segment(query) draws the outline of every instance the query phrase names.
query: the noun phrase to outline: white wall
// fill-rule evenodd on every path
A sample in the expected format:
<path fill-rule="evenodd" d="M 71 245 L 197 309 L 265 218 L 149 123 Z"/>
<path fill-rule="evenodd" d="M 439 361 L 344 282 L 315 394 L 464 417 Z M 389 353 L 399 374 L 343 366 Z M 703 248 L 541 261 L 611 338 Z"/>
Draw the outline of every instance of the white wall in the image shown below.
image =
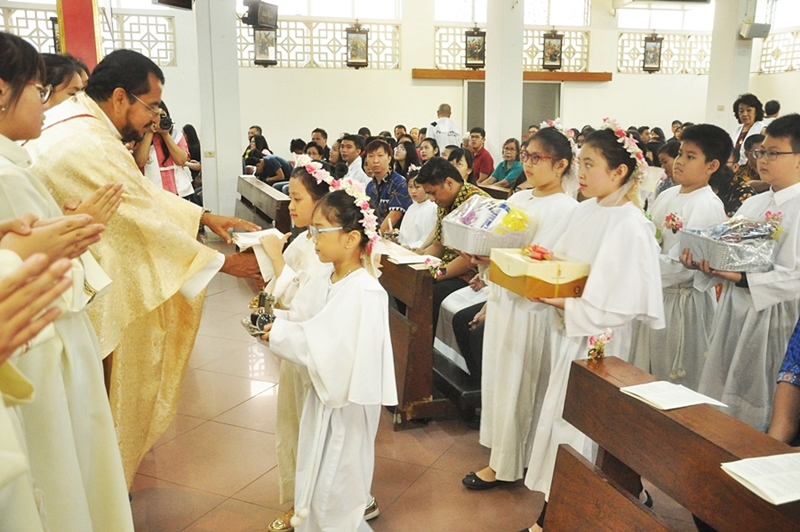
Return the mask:
<path fill-rule="evenodd" d="M 795 71 L 776 74 L 755 74 L 751 75 L 750 86 L 750 91 L 757 96 L 764 103 L 769 100 L 778 100 L 781 104 L 781 115 L 792 113 L 800 113 L 800 99 L 797 92 L 800 85 L 800 72 Z"/>

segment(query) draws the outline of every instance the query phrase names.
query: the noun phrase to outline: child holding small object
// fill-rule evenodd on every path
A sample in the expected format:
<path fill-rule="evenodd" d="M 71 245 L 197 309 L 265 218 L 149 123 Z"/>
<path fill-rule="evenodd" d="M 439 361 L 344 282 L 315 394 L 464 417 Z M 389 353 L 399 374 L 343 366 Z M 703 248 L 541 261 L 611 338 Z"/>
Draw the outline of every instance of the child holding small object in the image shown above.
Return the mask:
<path fill-rule="evenodd" d="M 728 133 L 714 125 L 702 124 L 691 126 L 682 132 L 679 149 L 672 172 L 676 185 L 659 194 L 650 212 L 661 244 L 660 262 L 666 324 L 664 329 L 654 330 L 647 327 L 637 327 L 630 357 L 635 365 L 661 379 L 682 384 L 694 390 L 698 389 L 715 310 L 715 295 L 704 278 L 695 289 L 695 272 L 685 269 L 680 261 L 679 229 L 701 229 L 726 221 L 724 206 L 708 184 L 709 180 L 725 166 L 733 146 Z"/>
<path fill-rule="evenodd" d="M 579 180 L 581 193 L 589 199 L 579 204 L 571 211 L 553 248 L 555 252 L 589 264 L 591 269 L 581 298 L 545 298 L 538 300 L 561 310 L 549 315 L 548 326 L 554 330 L 542 356 L 551 356 L 550 377 L 535 435 L 525 484 L 529 489 L 543 492 L 548 499 L 559 444 L 568 444 L 592 460 L 593 442 L 562 418 L 569 371 L 572 361 L 587 358 L 590 352 L 616 356 L 627 360 L 630 347 L 632 324 L 637 320 L 652 328 L 664 328 L 664 315 L 658 263 L 659 249 L 654 238 L 655 228 L 642 213 L 638 200 L 638 182 L 647 166 L 642 151 L 617 123 L 606 119 L 602 129 L 589 136 L 579 154 Z M 532 530 L 540 530 L 544 523 L 545 507 Z"/>
<path fill-rule="evenodd" d="M 295 473 L 300 419 L 307 391 L 299 372 L 291 363 L 281 360 L 277 402 L 276 445 L 279 476 L 280 502 L 284 503 L 293 499 L 295 490 Z M 281 238 L 271 235 L 261 237 L 260 242 L 274 270 L 274 277 L 269 280 L 265 290 L 274 296 L 278 308 L 289 309 L 296 292 L 323 266 L 314 250 L 314 241 L 306 230 L 297 235 L 284 251 L 284 246 L 289 234 Z M 314 161 L 308 155 L 298 157 L 289 181 L 289 213 L 295 227 L 307 227 L 311 225 L 312 214 L 317 204 L 329 191 L 328 183 L 314 178 L 313 173 L 323 169 L 330 169 L 329 165 Z M 284 532 L 291 529 L 290 523 L 294 507 L 276 519 L 268 527 L 269 532 Z"/>
<path fill-rule="evenodd" d="M 276 310 L 276 321 L 266 326 L 262 339 L 268 342 L 273 353 L 298 367 L 309 388 L 300 423 L 295 494 L 295 514 L 290 524 L 301 532 L 312 530 L 369 531 L 363 510 L 369 499 L 374 463 L 374 444 L 382 405 L 397 405 L 394 365 L 388 323 L 388 296 L 376 279 L 376 243 L 378 239 L 376 218 L 361 185 L 346 178 L 331 184 L 337 189 L 326 196 L 316 206 L 309 229 L 320 261 L 329 264 L 312 276 L 297 292 L 289 311 Z M 342 327 L 343 316 L 352 327 Z"/>
<path fill-rule="evenodd" d="M 781 219 L 782 230 L 777 238 L 773 270 L 761 273 L 749 273 L 712 270 L 705 258 L 692 256 L 688 250 L 682 251 L 681 260 L 686 267 L 700 270 L 723 280 L 723 289 L 712 328 L 708 354 L 701 378 L 699 391 L 728 405 L 725 412 L 759 429 L 766 429 L 770 420 L 773 396 L 776 390 L 776 378 L 793 329 L 800 316 L 800 115 L 792 114 L 778 118 L 767 127 L 767 133 L 761 148 L 752 154 L 758 162 L 759 176 L 771 185 L 771 190 L 747 199 L 735 214 L 753 221 L 765 221 L 768 217 Z"/>
<path fill-rule="evenodd" d="M 490 284 L 491 288 L 483 316 L 474 316 L 480 322 L 485 315 L 485 324 L 482 362 L 480 443 L 491 449 L 489 466 L 469 474 L 461 481 L 467 488 L 479 490 L 498 486 L 501 481 L 512 482 L 523 477 L 530 457 L 534 434 L 548 381 L 550 363 L 549 354 L 543 356 L 544 346 L 549 340 L 549 325 L 544 317 L 552 308 L 529 300 L 499 286 Z M 535 188 L 518 192 L 509 197 L 508 203 L 524 211 L 529 219 L 529 241 L 551 247 L 558 235 L 554 230 L 578 203 L 564 191 L 562 182 L 570 178 L 573 155 L 571 144 L 565 135 L 552 127 L 541 129 L 523 144 L 520 153 L 527 180 Z M 533 250 L 537 257 L 545 258 L 538 251 Z"/>
<path fill-rule="evenodd" d="M 407 181 L 408 193 L 413 202 L 408 208 L 403 218 L 403 222 L 398 235 L 399 244 L 414 250 L 420 247 L 434 230 L 436 224 L 437 208 L 435 203 L 431 201 L 421 186 L 415 182 L 420 168 L 412 165 L 408 171 Z"/>

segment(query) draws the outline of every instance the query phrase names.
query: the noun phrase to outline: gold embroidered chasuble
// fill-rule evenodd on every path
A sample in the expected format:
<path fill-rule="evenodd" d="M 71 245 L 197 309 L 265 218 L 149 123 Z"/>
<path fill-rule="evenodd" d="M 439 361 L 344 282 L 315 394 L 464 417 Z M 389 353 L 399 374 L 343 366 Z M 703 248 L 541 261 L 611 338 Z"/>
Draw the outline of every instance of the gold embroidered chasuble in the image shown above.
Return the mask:
<path fill-rule="evenodd" d="M 123 145 L 119 134 L 96 103 L 82 92 L 47 113 L 45 126 L 41 138 L 25 144 L 35 161 L 31 170 L 45 185 L 60 206 L 69 198 L 83 198 L 106 183 L 123 182 L 124 188 L 122 204 L 108 224 L 100 242 L 92 246 L 91 251 L 113 282 L 109 293 L 95 302 L 88 312 L 98 337 L 103 358 L 113 353 L 109 396 L 127 480 L 129 486 L 143 457 L 168 427 L 175 413 L 181 380 L 185 372 L 199 326 L 205 291 L 190 301 L 178 292 L 182 285 L 214 259 L 218 253 L 195 240 L 202 212 L 200 207 L 156 187 L 141 174 L 131 154 Z"/>

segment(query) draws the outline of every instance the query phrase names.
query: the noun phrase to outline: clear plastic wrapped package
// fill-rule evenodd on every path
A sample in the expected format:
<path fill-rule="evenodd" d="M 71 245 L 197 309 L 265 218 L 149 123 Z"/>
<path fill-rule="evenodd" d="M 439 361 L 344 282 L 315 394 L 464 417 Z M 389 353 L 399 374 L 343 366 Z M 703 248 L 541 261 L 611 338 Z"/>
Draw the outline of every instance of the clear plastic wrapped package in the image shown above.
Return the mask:
<path fill-rule="evenodd" d="M 781 230 L 779 220 L 754 221 L 739 217 L 734 217 L 722 223 L 699 230 L 684 229 L 680 231 L 680 248 L 689 248 L 694 261 L 705 259 L 709 261 L 709 266 L 716 270 L 754 273 L 772 271 L 777 238 Z"/>
<path fill-rule="evenodd" d="M 443 219 L 443 245 L 474 255 L 489 255 L 492 248 L 501 248 L 520 247 L 527 243 L 531 229 L 527 214 L 504 201 L 476 195 L 468 199 Z"/>

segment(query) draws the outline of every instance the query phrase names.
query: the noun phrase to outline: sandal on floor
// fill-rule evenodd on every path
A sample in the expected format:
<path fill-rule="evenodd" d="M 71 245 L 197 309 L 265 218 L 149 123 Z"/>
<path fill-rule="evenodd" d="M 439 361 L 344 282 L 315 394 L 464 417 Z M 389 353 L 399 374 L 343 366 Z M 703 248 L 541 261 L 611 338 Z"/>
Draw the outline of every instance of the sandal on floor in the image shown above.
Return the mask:
<path fill-rule="evenodd" d="M 291 519 L 294 514 L 294 508 L 291 509 L 279 517 L 274 520 L 268 527 L 269 532 L 293 532 L 294 530 L 290 523 Z"/>
<path fill-rule="evenodd" d="M 466 488 L 474 490 L 485 490 L 493 488 L 498 486 L 504 482 L 499 480 L 492 481 L 488 481 L 482 480 L 475 472 L 471 472 L 462 479 L 462 483 Z"/>

